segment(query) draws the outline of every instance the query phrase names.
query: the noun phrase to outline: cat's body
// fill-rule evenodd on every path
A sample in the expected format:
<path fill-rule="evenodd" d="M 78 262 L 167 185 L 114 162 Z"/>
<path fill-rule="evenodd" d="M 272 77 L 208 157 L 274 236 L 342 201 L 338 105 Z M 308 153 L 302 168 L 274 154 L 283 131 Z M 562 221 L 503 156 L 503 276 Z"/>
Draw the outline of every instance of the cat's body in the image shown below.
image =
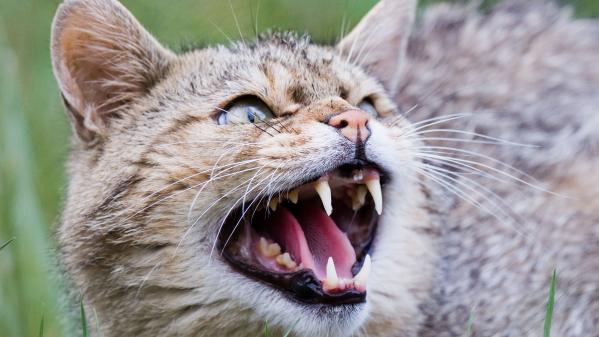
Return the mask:
<path fill-rule="evenodd" d="M 542 2 L 502 5 L 486 16 L 471 8 L 442 5 L 425 10 L 407 44 L 415 1 L 384 1 L 385 8 L 371 15 L 388 26 L 380 39 L 408 47 L 405 56 L 363 44 L 382 42 L 358 29 L 335 50 L 311 45 L 305 40 L 286 34 L 270 36 L 255 45 L 213 48 L 177 56 L 156 44 L 120 6 L 109 0 L 67 1 L 55 22 L 53 53 L 55 69 L 77 133 L 69 166 L 69 195 L 59 234 L 62 260 L 77 291 L 98 315 L 104 336 L 253 336 L 262 334 L 265 319 L 276 334 L 294 326 L 298 335 L 441 336 L 464 336 L 470 316 L 475 336 L 540 336 L 551 272 L 557 268 L 558 282 L 554 320 L 555 336 L 597 336 L 599 319 L 599 194 L 596 156 L 599 152 L 599 67 L 593 67 L 599 56 L 599 23 L 573 20 L 564 11 Z M 389 90 L 410 122 L 454 114 L 468 114 L 428 127 L 457 129 L 458 133 L 419 134 L 425 143 L 438 148 L 423 148 L 419 140 L 406 136 L 415 129 L 400 118 L 397 127 L 371 120 L 366 154 L 397 177 L 385 187 L 385 206 L 375 243 L 366 305 L 342 309 L 297 304 L 269 286 L 237 273 L 213 253 L 215 236 L 224 214 L 239 195 L 227 193 L 268 171 L 272 178 L 284 163 L 287 175 L 277 176 L 276 188 L 309 169 L 328 168 L 346 155 L 347 143 L 340 142 L 329 128 L 326 117 L 370 95 L 382 119 L 395 107 L 373 75 Z M 215 125 L 214 106 L 227 109 L 221 102 L 248 90 L 291 119 L 260 127 Z M 489 141 L 467 131 L 530 145 L 461 143 L 445 138 Z M 438 165 L 435 172 L 447 177 L 414 175 L 423 159 Z M 253 170 L 250 162 L 238 165 L 239 160 L 256 160 L 265 157 L 280 164 Z M 436 162 L 433 156 L 451 154 L 453 161 Z M 380 15 L 386 12 L 400 24 L 385 22 Z M 484 157 L 452 151 L 448 147 L 479 153 Z M 367 65 L 366 73 L 346 60 Z M 234 174 L 243 169 L 249 170 L 238 181 Z"/>
<path fill-rule="evenodd" d="M 426 10 L 408 48 L 407 73 L 397 98 L 406 110 L 416 106 L 408 115 L 408 120 L 417 121 L 438 116 L 465 113 L 470 115 L 434 126 L 478 133 L 537 147 L 473 144 L 436 140 L 428 142 L 439 146 L 454 147 L 488 156 L 497 161 L 465 156 L 467 160 L 481 161 L 497 170 L 508 172 L 538 187 L 559 194 L 555 195 L 518 183 L 505 183 L 472 174 L 464 176 L 491 190 L 485 191 L 463 179 L 476 193 L 464 185 L 455 184 L 468 196 L 480 203 L 483 210 L 457 197 L 443 221 L 440 237 L 440 266 L 435 288 L 437 307 L 431 310 L 422 336 L 463 336 L 471 316 L 474 336 L 541 336 L 552 271 L 556 269 L 558 278 L 554 319 L 554 334 L 558 336 L 599 336 L 599 171 L 599 65 L 599 22 L 591 20 L 573 20 L 569 11 L 545 2 L 500 5 L 486 16 L 470 8 L 442 5 Z M 446 137 L 485 140 L 471 135 L 432 133 L 423 137 Z M 508 177 L 490 169 L 483 170 L 504 181 Z M 513 166 L 532 177 L 508 169 L 505 165 Z M 501 209 L 509 211 L 509 216 L 503 214 Z"/>

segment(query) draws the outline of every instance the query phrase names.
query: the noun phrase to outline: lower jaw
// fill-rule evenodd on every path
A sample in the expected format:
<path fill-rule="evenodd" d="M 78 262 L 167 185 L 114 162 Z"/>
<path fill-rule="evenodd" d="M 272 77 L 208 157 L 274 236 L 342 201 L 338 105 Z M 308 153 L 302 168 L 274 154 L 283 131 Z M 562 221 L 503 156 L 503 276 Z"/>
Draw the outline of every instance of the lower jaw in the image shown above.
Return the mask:
<path fill-rule="evenodd" d="M 238 272 L 246 274 L 254 279 L 253 281 L 264 282 L 270 285 L 276 285 L 276 289 L 281 291 L 290 298 L 305 304 L 345 305 L 365 303 L 366 299 L 366 292 L 353 289 L 345 290 L 344 292 L 330 293 L 323 291 L 319 280 L 312 270 L 301 270 L 291 273 L 274 273 L 266 272 L 252 265 L 241 262 L 236 259 L 226 252 L 223 255 L 231 265 L 235 267 Z M 360 266 L 363 262 L 362 258 L 362 263 L 358 262 Z"/>

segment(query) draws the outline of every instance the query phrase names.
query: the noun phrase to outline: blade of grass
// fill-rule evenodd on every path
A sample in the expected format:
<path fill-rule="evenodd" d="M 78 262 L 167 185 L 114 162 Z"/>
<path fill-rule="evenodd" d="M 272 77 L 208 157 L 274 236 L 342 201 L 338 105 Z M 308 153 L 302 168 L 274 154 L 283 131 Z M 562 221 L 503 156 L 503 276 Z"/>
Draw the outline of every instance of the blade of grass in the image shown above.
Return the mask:
<path fill-rule="evenodd" d="M 467 323 L 466 330 L 464 334 L 464 337 L 471 337 L 472 335 L 472 328 L 475 317 L 475 309 L 476 309 L 475 307 L 471 309 Z"/>
<path fill-rule="evenodd" d="M 96 310 L 94 308 L 93 313 L 94 311 L 94 316 L 96 323 L 96 333 L 97 337 L 101 337 L 103 336 L 101 332 L 99 319 L 98 318 Z"/>
<path fill-rule="evenodd" d="M 291 333 L 296 326 L 299 322 L 299 318 L 289 329 L 284 335 L 283 337 L 289 337 Z"/>
<path fill-rule="evenodd" d="M 88 334 L 86 316 L 85 311 L 83 303 L 83 298 L 80 302 L 80 310 L 81 318 L 80 316 L 81 321 L 81 325 L 82 329 L 83 337 L 88 337 Z"/>
<path fill-rule="evenodd" d="M 269 321 L 265 320 L 264 325 L 264 337 L 269 337 L 268 322 Z"/>
<path fill-rule="evenodd" d="M 39 329 L 39 335 L 37 336 L 42 337 L 43 337 L 44 333 L 44 316 L 42 316 Z"/>
<path fill-rule="evenodd" d="M 551 282 L 547 304 L 547 306 L 544 324 L 544 332 L 543 337 L 550 337 L 552 320 L 554 308 L 555 295 L 556 283 L 556 270 L 554 269 L 551 280 Z"/>
<path fill-rule="evenodd" d="M 0 250 L 4 249 L 7 246 L 16 239 L 14 237 L 12 238 L 0 246 Z"/>

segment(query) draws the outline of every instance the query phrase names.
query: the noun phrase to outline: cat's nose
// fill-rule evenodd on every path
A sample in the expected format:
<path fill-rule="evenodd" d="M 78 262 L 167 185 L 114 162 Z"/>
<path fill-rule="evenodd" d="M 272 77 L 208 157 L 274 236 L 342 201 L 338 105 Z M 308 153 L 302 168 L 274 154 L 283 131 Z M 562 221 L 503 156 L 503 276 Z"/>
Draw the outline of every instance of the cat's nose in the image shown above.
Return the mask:
<path fill-rule="evenodd" d="M 341 134 L 354 143 L 365 142 L 370 135 L 370 131 L 367 127 L 368 122 L 370 119 L 370 115 L 363 111 L 358 109 L 351 109 L 334 116 L 328 120 L 328 124 L 333 127 L 338 129 Z"/>

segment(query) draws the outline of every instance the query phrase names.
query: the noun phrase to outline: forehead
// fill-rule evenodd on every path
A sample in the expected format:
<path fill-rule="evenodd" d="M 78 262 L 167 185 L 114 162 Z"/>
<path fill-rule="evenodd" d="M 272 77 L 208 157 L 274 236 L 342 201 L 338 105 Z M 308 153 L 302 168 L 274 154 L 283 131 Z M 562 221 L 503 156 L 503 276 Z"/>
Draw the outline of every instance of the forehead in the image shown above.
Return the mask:
<path fill-rule="evenodd" d="M 199 85 L 208 90 L 218 88 L 220 95 L 256 95 L 274 106 L 294 104 L 307 105 L 315 101 L 330 97 L 341 97 L 351 103 L 357 103 L 366 96 L 374 94 L 382 94 L 382 87 L 359 67 L 350 63 L 332 47 L 313 45 L 305 38 L 298 38 L 289 34 L 279 34 L 266 37 L 253 44 L 238 43 L 232 48 L 218 47 L 204 50 L 187 55 L 188 62 L 186 71 L 200 81 Z"/>

